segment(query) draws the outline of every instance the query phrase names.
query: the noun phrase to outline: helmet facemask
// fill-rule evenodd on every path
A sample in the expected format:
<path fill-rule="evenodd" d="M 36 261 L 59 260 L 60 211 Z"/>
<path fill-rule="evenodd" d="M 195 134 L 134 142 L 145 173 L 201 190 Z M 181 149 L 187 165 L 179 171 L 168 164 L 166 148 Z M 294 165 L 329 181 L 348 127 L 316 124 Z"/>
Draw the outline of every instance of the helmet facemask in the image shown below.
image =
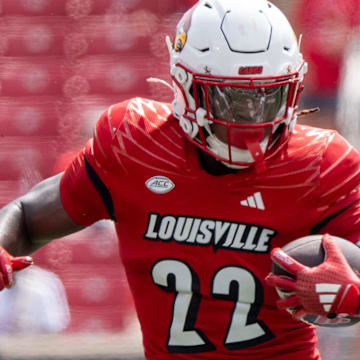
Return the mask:
<path fill-rule="evenodd" d="M 290 74 L 286 76 L 264 79 L 240 77 L 232 79 L 219 78 L 215 76 L 206 77 L 202 74 L 192 74 L 192 87 L 190 93 L 194 100 L 196 110 L 195 113 L 186 105 L 183 117 L 192 124 L 191 129 L 195 130 L 196 135 L 190 138 L 193 143 L 231 168 L 241 168 L 254 164 L 262 168 L 264 159 L 274 156 L 284 145 L 289 134 L 290 124 L 296 120 L 295 110 L 299 83 L 297 74 Z"/>

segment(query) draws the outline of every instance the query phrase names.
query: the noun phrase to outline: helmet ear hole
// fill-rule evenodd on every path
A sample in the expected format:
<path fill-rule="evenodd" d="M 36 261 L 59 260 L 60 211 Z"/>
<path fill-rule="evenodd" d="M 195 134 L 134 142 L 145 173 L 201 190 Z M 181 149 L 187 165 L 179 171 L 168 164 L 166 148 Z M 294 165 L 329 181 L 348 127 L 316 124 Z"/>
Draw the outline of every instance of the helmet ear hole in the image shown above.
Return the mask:
<path fill-rule="evenodd" d="M 198 132 L 198 128 L 197 124 L 194 123 L 189 120 L 184 118 L 185 117 L 181 117 L 179 122 L 181 127 L 186 134 L 191 138 L 193 138 L 196 136 Z"/>
<path fill-rule="evenodd" d="M 173 75 L 177 82 L 182 85 L 185 85 L 188 80 L 188 76 L 186 71 L 182 68 L 177 66 L 172 66 L 171 71 L 171 75 Z"/>

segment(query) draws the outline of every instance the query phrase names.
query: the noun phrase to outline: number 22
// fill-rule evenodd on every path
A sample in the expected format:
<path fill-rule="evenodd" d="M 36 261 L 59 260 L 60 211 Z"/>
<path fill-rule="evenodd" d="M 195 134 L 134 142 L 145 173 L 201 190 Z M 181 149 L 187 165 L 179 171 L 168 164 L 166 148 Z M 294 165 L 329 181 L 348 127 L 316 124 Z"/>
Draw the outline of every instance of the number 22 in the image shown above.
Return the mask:
<path fill-rule="evenodd" d="M 201 330 L 194 327 L 201 298 L 200 291 L 200 282 L 197 275 L 190 266 L 183 262 L 175 259 L 163 259 L 154 264 L 151 271 L 153 282 L 164 290 L 175 293 L 172 318 L 167 343 L 168 352 L 177 353 L 202 352 L 215 350 L 215 347 Z M 213 297 L 234 302 L 234 306 L 224 340 L 224 346 L 230 350 L 235 350 L 262 343 L 273 338 L 273 334 L 263 322 L 257 319 L 262 296 L 262 289 L 259 280 L 247 269 L 237 266 L 226 266 L 218 270 L 213 276 L 211 286 L 211 293 Z"/>

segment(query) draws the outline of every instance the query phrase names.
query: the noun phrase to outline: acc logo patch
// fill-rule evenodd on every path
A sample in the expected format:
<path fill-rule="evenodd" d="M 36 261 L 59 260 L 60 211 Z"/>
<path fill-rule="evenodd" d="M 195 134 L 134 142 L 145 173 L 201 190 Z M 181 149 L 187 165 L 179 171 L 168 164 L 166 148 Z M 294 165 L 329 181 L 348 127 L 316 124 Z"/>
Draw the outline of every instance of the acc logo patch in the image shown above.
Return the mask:
<path fill-rule="evenodd" d="M 151 191 L 158 194 L 164 194 L 170 192 L 175 186 L 175 184 L 168 178 L 164 176 L 155 176 L 148 179 L 145 183 L 146 187 Z"/>
<path fill-rule="evenodd" d="M 194 6 L 185 13 L 180 21 L 178 26 L 174 43 L 174 48 L 176 52 L 181 52 L 185 45 L 187 40 L 187 34 L 189 30 L 191 24 L 191 20 L 192 14 L 195 8 L 195 6 Z"/>

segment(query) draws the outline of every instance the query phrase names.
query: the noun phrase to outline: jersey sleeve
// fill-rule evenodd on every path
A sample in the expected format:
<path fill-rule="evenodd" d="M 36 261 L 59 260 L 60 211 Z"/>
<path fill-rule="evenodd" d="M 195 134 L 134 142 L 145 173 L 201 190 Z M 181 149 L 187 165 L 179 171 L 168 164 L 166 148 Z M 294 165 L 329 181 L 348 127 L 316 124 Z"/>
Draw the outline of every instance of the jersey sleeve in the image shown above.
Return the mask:
<path fill-rule="evenodd" d="M 312 233 L 327 232 L 331 234 L 343 237 L 356 242 L 360 237 L 360 192 L 359 188 L 360 180 L 360 156 L 354 147 L 336 132 L 334 132 L 330 139 L 322 161 L 320 173 L 320 190 L 318 206 L 323 212 L 321 221 L 314 226 Z"/>
<path fill-rule="evenodd" d="M 121 122 L 126 104 L 121 104 L 115 107 L 116 111 L 112 111 L 112 107 L 102 114 L 96 125 L 93 136 L 75 158 L 67 168 L 62 176 L 60 183 L 60 195 L 64 208 L 72 219 L 80 225 L 87 226 L 101 219 L 109 219 L 116 220 L 114 213 L 114 206 L 107 182 L 108 175 L 113 165 L 113 159 L 114 155 L 111 145 L 116 133 L 117 123 Z M 118 171 L 118 175 L 121 176 L 121 171 Z M 116 114 L 115 119 L 113 114 Z"/>
<path fill-rule="evenodd" d="M 61 200 L 65 209 L 71 218 L 79 225 L 88 226 L 101 219 L 109 218 L 106 209 L 99 193 L 89 177 L 86 167 L 85 159 L 86 155 L 86 149 L 83 149 L 75 158 L 62 176 L 60 183 L 60 194 Z"/>

